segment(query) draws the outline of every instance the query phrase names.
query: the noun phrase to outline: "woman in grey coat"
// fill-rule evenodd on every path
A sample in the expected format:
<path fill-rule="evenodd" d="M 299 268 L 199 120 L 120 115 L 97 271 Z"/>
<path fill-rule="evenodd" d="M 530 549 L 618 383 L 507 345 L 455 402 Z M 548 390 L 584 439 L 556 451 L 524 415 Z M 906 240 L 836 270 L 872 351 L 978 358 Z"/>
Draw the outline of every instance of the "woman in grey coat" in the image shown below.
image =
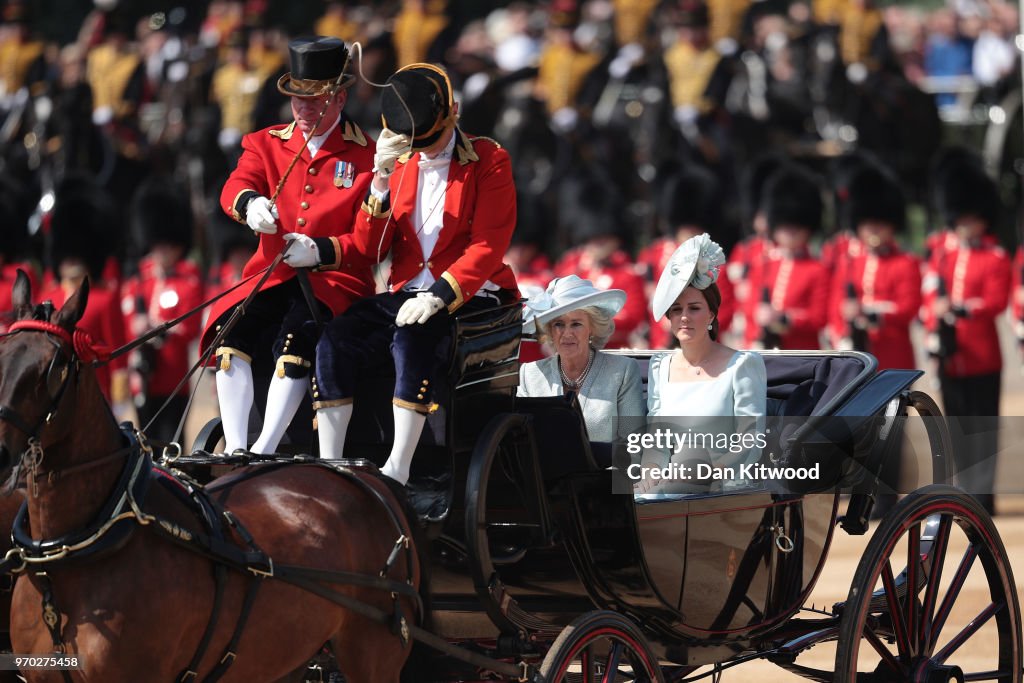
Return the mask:
<path fill-rule="evenodd" d="M 521 366 L 518 396 L 529 397 L 564 395 L 571 391 L 577 393 L 590 441 L 610 442 L 624 437 L 636 427 L 636 420 L 620 419 L 643 417 L 646 413 L 640 373 L 635 361 L 627 357 L 599 352 L 614 330 L 613 316 L 625 305 L 626 293 L 621 290 L 597 290 L 590 281 L 572 275 L 552 280 L 544 293 L 528 301 L 524 313 L 524 332 L 534 334 L 554 348 L 556 355 Z"/>

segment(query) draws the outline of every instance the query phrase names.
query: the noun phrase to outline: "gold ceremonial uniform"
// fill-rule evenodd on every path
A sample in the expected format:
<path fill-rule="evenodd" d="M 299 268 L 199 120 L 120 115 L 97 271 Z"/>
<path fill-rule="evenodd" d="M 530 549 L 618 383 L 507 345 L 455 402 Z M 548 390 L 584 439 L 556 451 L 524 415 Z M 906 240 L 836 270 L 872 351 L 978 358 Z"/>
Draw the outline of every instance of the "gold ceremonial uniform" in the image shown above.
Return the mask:
<path fill-rule="evenodd" d="M 12 38 L 0 44 L 0 95 L 12 95 L 26 85 L 25 81 L 31 67 L 43 54 L 43 43 L 36 41 L 25 42 Z"/>
<path fill-rule="evenodd" d="M 876 9 L 862 7 L 852 2 L 846 4 L 841 14 L 840 21 L 840 51 L 845 64 L 864 62 L 870 57 L 871 45 L 883 23 L 882 14 Z"/>
<path fill-rule="evenodd" d="M 750 5 L 750 0 L 708 0 L 709 26 L 710 40 L 712 44 L 723 38 L 738 39 L 744 15 Z"/>
<path fill-rule="evenodd" d="M 134 53 L 121 51 L 111 44 L 104 44 L 96 47 L 89 53 L 87 61 L 87 79 L 93 92 L 93 110 L 107 107 L 111 107 L 115 119 L 123 118 L 133 114 L 137 103 L 124 101 L 125 89 L 141 63 L 139 56 Z"/>
<path fill-rule="evenodd" d="M 448 25 L 448 18 L 440 13 L 426 12 L 407 4 L 395 19 L 393 38 L 398 64 L 402 65 L 416 63 L 425 62 L 429 48 L 440 33 Z"/>
<path fill-rule="evenodd" d="M 537 83 L 540 97 L 545 100 L 548 112 L 553 113 L 563 108 L 574 105 L 585 78 L 600 62 L 600 56 L 594 53 L 583 51 L 570 45 L 552 44 L 545 48 L 541 55 Z"/>
<path fill-rule="evenodd" d="M 218 68 L 213 77 L 211 89 L 211 99 L 217 103 L 221 110 L 221 128 L 226 129 L 234 129 L 243 134 L 251 132 L 253 127 L 252 115 L 263 80 L 255 71 L 246 69 L 238 64 L 229 63 Z"/>
<path fill-rule="evenodd" d="M 664 58 L 669 77 L 670 93 L 674 107 L 692 106 L 705 113 L 710 106 L 705 94 L 708 83 L 722 56 L 712 46 L 699 51 L 689 43 L 677 42 L 665 52 Z"/>
<path fill-rule="evenodd" d="M 613 0 L 615 33 L 618 45 L 641 42 L 652 12 L 659 0 Z"/>

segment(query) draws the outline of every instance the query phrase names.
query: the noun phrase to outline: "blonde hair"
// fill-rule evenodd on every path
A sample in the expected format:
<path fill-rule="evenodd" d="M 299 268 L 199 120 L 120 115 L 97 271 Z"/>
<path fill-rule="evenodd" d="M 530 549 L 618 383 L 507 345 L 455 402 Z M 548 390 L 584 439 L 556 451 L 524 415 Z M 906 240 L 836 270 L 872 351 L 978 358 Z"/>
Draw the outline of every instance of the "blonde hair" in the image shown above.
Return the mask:
<path fill-rule="evenodd" d="M 615 328 L 613 316 L 608 314 L 605 310 L 596 306 L 584 306 L 580 308 L 567 311 L 564 315 L 577 311 L 585 313 L 589 318 L 591 330 L 591 339 L 590 344 L 596 349 L 602 349 L 614 332 Z M 537 322 L 538 340 L 542 343 L 548 342 L 551 338 L 548 327 L 551 321 L 544 323 Z"/>

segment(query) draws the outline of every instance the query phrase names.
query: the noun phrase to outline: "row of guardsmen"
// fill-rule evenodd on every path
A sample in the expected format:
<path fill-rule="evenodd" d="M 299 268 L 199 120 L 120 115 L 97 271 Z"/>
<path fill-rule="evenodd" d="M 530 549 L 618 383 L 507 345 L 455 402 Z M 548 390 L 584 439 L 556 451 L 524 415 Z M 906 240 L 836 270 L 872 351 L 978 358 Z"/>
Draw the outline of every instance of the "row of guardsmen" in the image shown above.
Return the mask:
<path fill-rule="evenodd" d="M 932 200 L 940 227 L 929 234 L 923 258 L 899 245 L 906 232 L 906 199 L 898 178 L 875 157 L 857 152 L 836 160 L 831 173 L 831 189 L 838 230 L 815 255 L 811 244 L 822 236 L 825 207 L 822 182 L 811 170 L 777 153 L 766 154 L 749 165 L 742 179 L 745 214 L 752 234 L 735 246 L 719 284 L 724 292 L 719 324 L 741 348 L 780 349 L 858 349 L 875 354 L 881 368 L 914 368 L 917 364 L 911 337 L 911 323 L 922 322 L 929 356 L 935 359 L 944 384 L 983 376 L 989 395 L 1003 366 L 995 322 L 1009 307 L 1013 328 L 1024 351 L 1024 249 L 1012 261 L 992 231 L 999 221 L 1001 202 L 997 189 L 975 154 L 955 148 L 938 157 L 932 177 Z M 589 180 L 565 191 L 572 209 L 569 228 L 574 246 L 552 265 L 538 249 L 544 238 L 533 207 L 521 206 L 520 222 L 508 256 L 525 296 L 544 287 L 551 278 L 575 274 L 593 281 L 598 287 L 623 289 L 629 296 L 608 347 L 668 347 L 672 338 L 650 318 L 648 299 L 672 252 L 683 240 L 706 231 L 714 237 L 722 206 L 717 177 L 701 166 L 689 165 L 662 184 L 658 208 L 664 235 L 640 251 L 635 262 L 623 248 L 624 238 L 608 190 Z"/>

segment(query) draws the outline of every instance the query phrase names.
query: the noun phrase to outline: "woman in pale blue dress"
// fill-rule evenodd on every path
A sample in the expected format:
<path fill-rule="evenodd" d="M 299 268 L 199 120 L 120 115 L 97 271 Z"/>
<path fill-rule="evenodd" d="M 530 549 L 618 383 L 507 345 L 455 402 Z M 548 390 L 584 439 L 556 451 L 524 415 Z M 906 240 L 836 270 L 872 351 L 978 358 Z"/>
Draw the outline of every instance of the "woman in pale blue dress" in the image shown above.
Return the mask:
<path fill-rule="evenodd" d="M 735 350 L 718 342 L 719 323 L 717 317 L 722 297 L 715 280 L 726 259 L 720 247 L 704 234 L 688 240 L 673 254 L 658 284 L 652 304 L 655 319 L 668 318 L 671 334 L 680 342 L 680 350 L 654 355 L 649 366 L 648 411 L 650 417 L 676 418 L 669 421 L 677 432 L 693 431 L 721 435 L 738 441 L 737 435 L 748 434 L 748 444 L 762 427 L 766 409 L 767 381 L 764 363 L 758 353 Z M 673 463 L 686 464 L 693 469 L 700 462 L 715 468 L 731 468 L 734 473 L 742 463 L 755 461 L 761 456 L 758 448 L 691 447 L 668 451 L 651 451 L 645 454 L 645 463 L 660 467 Z M 729 489 L 746 484 L 741 478 L 729 477 L 718 482 L 665 482 L 638 486 L 639 491 L 692 491 L 711 488 Z"/>

